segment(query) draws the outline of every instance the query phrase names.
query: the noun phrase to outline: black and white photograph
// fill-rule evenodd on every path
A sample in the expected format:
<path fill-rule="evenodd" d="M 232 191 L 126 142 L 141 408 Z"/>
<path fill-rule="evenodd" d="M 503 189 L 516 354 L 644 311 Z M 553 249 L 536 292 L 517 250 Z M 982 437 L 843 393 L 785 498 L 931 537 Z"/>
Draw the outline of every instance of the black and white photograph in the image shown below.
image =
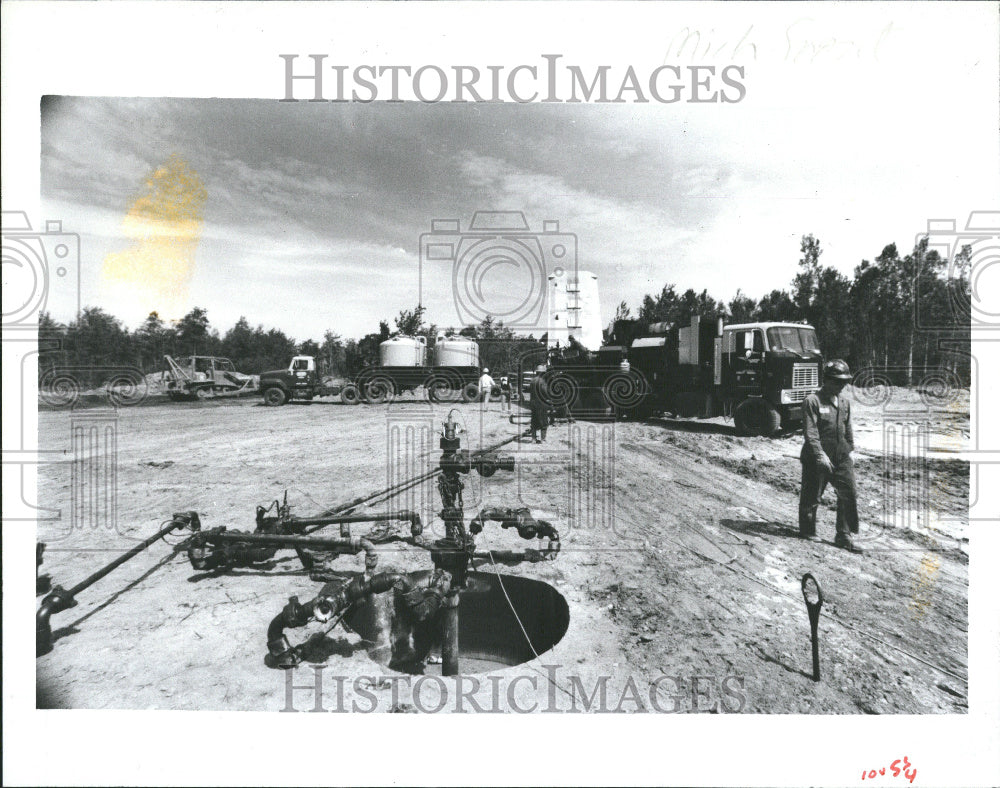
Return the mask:
<path fill-rule="evenodd" d="M 455 784 L 996 785 L 998 774 L 997 436 L 990 391 L 996 389 L 1000 223 L 1000 17 L 993 3 L 3 3 L 4 776 L 12 784 Z"/>

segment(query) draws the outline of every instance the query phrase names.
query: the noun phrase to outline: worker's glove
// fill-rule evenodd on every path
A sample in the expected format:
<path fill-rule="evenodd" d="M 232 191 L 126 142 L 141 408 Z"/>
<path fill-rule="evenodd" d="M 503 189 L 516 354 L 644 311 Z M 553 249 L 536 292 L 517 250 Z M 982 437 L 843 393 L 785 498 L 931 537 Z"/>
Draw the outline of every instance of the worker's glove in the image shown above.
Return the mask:
<path fill-rule="evenodd" d="M 830 459 L 824 456 L 817 459 L 817 464 L 818 468 L 827 474 L 832 474 L 834 469 Z"/>

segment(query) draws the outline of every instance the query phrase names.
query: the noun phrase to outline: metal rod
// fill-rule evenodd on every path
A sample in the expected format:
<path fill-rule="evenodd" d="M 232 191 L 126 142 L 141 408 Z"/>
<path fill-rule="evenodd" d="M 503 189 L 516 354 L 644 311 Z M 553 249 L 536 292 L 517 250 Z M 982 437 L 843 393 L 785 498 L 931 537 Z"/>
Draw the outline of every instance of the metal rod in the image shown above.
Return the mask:
<path fill-rule="evenodd" d="M 820 682 L 820 671 L 818 629 L 819 614 L 823 603 L 823 594 L 818 582 L 811 573 L 805 573 L 801 580 L 801 587 L 807 610 L 810 623 L 813 667 L 813 681 Z"/>
<path fill-rule="evenodd" d="M 76 595 L 98 581 L 117 568 L 146 549 L 154 543 L 175 529 L 185 527 L 187 523 L 177 520 L 173 520 L 170 525 L 165 527 L 152 536 L 146 539 L 76 585 L 67 592 L 71 597 Z"/>
<path fill-rule="evenodd" d="M 813 680 L 817 682 L 820 681 L 820 668 L 819 653 L 818 632 L 816 624 L 813 624 L 811 628 L 812 630 L 812 649 L 813 671 Z"/>
<path fill-rule="evenodd" d="M 42 655 L 51 650 L 52 645 L 51 616 L 76 605 L 75 596 L 133 558 L 173 530 L 190 526 L 197 527 L 197 515 L 192 512 L 189 516 L 175 515 L 170 524 L 124 553 L 120 556 L 67 591 L 56 584 L 44 598 L 36 614 L 36 656 Z"/>

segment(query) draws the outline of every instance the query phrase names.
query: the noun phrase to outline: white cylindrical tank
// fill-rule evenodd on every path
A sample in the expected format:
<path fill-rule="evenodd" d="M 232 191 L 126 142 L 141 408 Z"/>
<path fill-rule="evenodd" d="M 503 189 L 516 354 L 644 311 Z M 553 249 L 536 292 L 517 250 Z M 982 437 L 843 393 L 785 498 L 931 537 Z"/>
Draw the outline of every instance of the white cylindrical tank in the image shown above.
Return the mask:
<path fill-rule="evenodd" d="M 384 367 L 406 367 L 421 366 L 425 364 L 426 337 L 396 336 L 384 341 L 380 345 L 380 365 Z"/>
<path fill-rule="evenodd" d="M 570 336 L 591 351 L 598 351 L 603 341 L 597 278 L 594 273 L 583 271 L 565 271 L 557 268 L 554 273 L 548 275 L 548 348 L 555 347 L 558 342 L 563 349 L 568 346 Z"/>
<path fill-rule="evenodd" d="M 447 337 L 439 336 L 436 342 L 433 355 L 433 364 L 437 367 L 479 367 L 479 351 L 478 344 L 473 340 L 458 336 Z"/>

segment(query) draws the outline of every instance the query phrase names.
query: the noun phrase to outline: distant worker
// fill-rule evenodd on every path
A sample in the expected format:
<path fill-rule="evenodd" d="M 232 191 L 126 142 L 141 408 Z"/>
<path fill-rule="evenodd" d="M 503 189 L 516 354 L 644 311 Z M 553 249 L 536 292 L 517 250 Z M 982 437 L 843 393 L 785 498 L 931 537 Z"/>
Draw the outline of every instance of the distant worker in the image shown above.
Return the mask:
<path fill-rule="evenodd" d="M 803 538 L 815 538 L 817 510 L 827 483 L 833 487 L 837 496 L 836 533 L 835 545 L 856 553 L 863 551 L 852 542 L 851 535 L 859 532 L 859 521 L 856 496 L 856 485 L 851 454 L 854 448 L 850 403 L 841 393 L 852 377 L 848 365 L 842 360 L 836 359 L 824 364 L 824 383 L 820 391 L 806 397 L 803 403 L 803 428 L 805 440 L 800 457 L 802 465 L 802 479 L 799 510 L 799 532 Z"/>
<path fill-rule="evenodd" d="M 536 444 L 545 440 L 548 426 L 550 405 L 548 389 L 543 377 L 546 367 L 540 364 L 536 369 L 530 387 L 530 400 L 529 404 L 531 416 L 530 426 L 532 438 Z M 541 441 L 538 437 L 539 429 L 541 434 Z"/>
<path fill-rule="evenodd" d="M 500 379 L 501 405 L 501 412 L 509 412 L 511 409 L 511 400 L 512 392 L 510 380 L 508 376 L 504 375 Z"/>
<path fill-rule="evenodd" d="M 490 400 L 490 395 L 495 382 L 489 374 L 489 369 L 484 367 L 483 372 L 479 380 L 479 387 L 482 394 L 482 401 L 485 409 L 488 405 Z"/>

